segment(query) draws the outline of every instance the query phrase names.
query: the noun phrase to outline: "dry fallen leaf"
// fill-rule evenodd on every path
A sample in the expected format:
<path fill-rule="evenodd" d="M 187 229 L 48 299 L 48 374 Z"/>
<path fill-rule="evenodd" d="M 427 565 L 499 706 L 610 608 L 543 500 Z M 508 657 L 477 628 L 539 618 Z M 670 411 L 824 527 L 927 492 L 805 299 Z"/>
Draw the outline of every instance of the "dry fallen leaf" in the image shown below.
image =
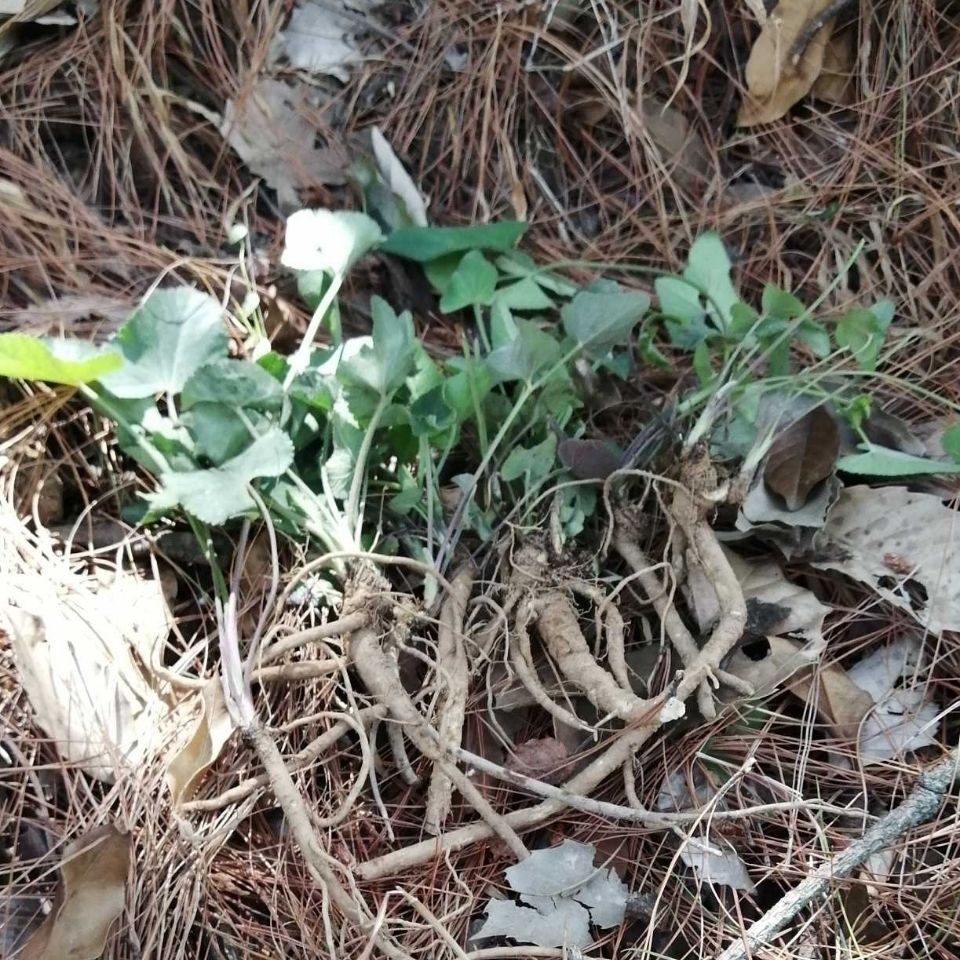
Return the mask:
<path fill-rule="evenodd" d="M 5 548 L 0 555 L 0 610 L 4 616 L 20 678 L 40 727 L 56 743 L 63 757 L 99 779 L 112 783 L 120 769 L 139 766 L 160 749 L 168 706 L 159 694 L 151 667 L 170 629 L 170 617 L 161 580 L 143 579 L 130 572 L 100 570 L 100 576 L 83 576 L 68 569 L 63 559 L 32 544 L 13 512 L 3 511 L 2 538 Z"/>
<path fill-rule="evenodd" d="M 341 184 L 345 182 L 346 155 L 333 147 L 319 148 L 314 146 L 316 129 L 301 112 L 303 94 L 283 82 L 271 79 L 262 79 L 241 100 L 229 100 L 225 105 L 221 133 L 252 173 L 263 178 L 276 192 L 281 205 L 293 207 L 299 205 L 298 189 L 319 184 Z"/>
<path fill-rule="evenodd" d="M 699 185 L 711 178 L 711 167 L 709 151 L 702 137 L 694 130 L 682 112 L 655 99 L 644 97 L 639 106 L 644 130 L 658 150 L 662 161 L 679 184 L 688 189 Z"/>
<path fill-rule="evenodd" d="M 814 35 L 798 59 L 792 49 L 808 23 L 830 4 L 830 0 L 781 0 L 767 19 L 752 49 L 745 71 L 747 97 L 738 116 L 739 126 L 750 126 L 774 121 L 784 116 L 792 106 L 809 93 L 823 67 L 826 46 L 833 32 L 834 24 L 832 19 Z"/>
<path fill-rule="evenodd" d="M 349 65 L 358 59 L 358 46 L 354 36 L 362 31 L 364 15 L 368 15 L 379 0 L 302 0 L 294 9 L 286 27 L 278 36 L 269 58 L 271 66 L 283 55 L 294 69 L 333 76 L 345 82 L 349 79 Z"/>
<path fill-rule="evenodd" d="M 822 405 L 804 415 L 779 434 L 769 450 L 764 464 L 763 479 L 768 489 L 782 497 L 789 511 L 799 510 L 807 503 L 814 488 L 832 474 L 839 451 L 839 432 L 833 417 Z"/>
<path fill-rule="evenodd" d="M 816 683 L 818 687 L 816 703 L 817 713 L 831 728 L 839 739 L 856 742 L 861 723 L 874 704 L 872 698 L 853 684 L 843 667 L 838 664 L 831 664 L 813 673 L 807 672 L 795 678 L 787 686 L 801 700 L 807 701 Z"/>
<path fill-rule="evenodd" d="M 171 791 L 172 801 L 175 810 L 193 795 L 203 775 L 215 761 L 232 733 L 234 726 L 228 712 L 220 678 L 215 676 L 205 684 L 200 695 L 200 713 L 190 738 L 168 763 L 167 780 Z"/>
<path fill-rule="evenodd" d="M 754 688 L 755 696 L 766 696 L 799 671 L 809 667 L 818 659 L 824 648 L 824 643 L 806 646 L 798 642 L 781 637 L 771 636 L 763 641 L 766 645 L 762 654 L 755 657 L 741 649 L 737 650 L 728 660 L 724 668 L 728 672 L 750 683 Z"/>
<path fill-rule="evenodd" d="M 832 35 L 825 48 L 822 69 L 810 91 L 815 98 L 838 106 L 849 106 L 854 100 L 854 73 L 856 61 L 856 52 L 855 48 L 856 34 L 855 28 L 848 27 Z"/>
<path fill-rule="evenodd" d="M 20 960 L 94 960 L 103 954 L 111 928 L 123 910 L 130 859 L 130 838 L 111 824 L 92 829 L 65 847 L 61 863 L 61 878 L 53 909 L 44 922 L 32 935 L 19 955 Z"/>
<path fill-rule="evenodd" d="M 944 505 L 938 496 L 912 492 L 905 487 L 893 486 L 878 488 L 858 486 L 844 489 L 816 537 L 816 567 L 841 572 L 870 586 L 877 594 L 911 615 L 923 626 L 935 633 L 945 630 L 960 630 L 960 513 Z"/>

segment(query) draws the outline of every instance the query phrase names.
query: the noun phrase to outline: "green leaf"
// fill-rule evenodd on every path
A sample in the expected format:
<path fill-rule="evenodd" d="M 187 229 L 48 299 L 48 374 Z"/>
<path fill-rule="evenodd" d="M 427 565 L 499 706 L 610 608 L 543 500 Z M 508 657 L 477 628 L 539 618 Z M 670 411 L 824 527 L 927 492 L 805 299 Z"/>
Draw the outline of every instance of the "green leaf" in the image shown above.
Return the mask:
<path fill-rule="evenodd" d="M 715 380 L 716 376 L 711 364 L 709 352 L 706 341 L 701 341 L 696 347 L 694 351 L 692 360 L 695 373 L 699 381 L 702 386 L 708 386 Z"/>
<path fill-rule="evenodd" d="M 706 321 L 706 312 L 703 306 L 700 294 L 696 288 L 678 277 L 658 277 L 655 281 L 655 289 L 659 302 L 659 310 L 664 319 L 665 329 L 672 344 L 678 348 L 688 350 L 692 349 L 709 335 L 711 330 Z"/>
<path fill-rule="evenodd" d="M 494 297 L 498 273 L 496 269 L 481 252 L 474 250 L 464 255 L 451 277 L 439 304 L 441 312 L 449 313 L 474 305 L 488 305 Z"/>
<path fill-rule="evenodd" d="M 279 428 L 271 428 L 268 432 L 259 437 L 239 455 L 212 469 L 164 473 L 161 478 L 162 489 L 146 498 L 154 511 L 167 511 L 178 505 L 205 523 L 218 525 L 233 517 L 254 509 L 256 504 L 247 487 L 255 478 L 279 476 L 291 465 L 294 453 L 291 441 Z"/>
<path fill-rule="evenodd" d="M 384 240 L 378 224 L 366 214 L 349 211 L 332 211 L 324 209 L 305 209 L 296 212 L 287 218 L 285 244 L 281 259 L 284 266 L 296 271 L 327 271 L 336 275 L 344 275 L 353 264 Z"/>
<path fill-rule="evenodd" d="M 490 369 L 484 364 L 472 357 L 455 357 L 447 361 L 447 368 L 456 371 L 443 383 L 443 393 L 445 402 L 454 412 L 458 421 L 462 422 L 471 419 L 475 414 L 474 401 L 480 406 L 493 387 L 493 380 Z"/>
<path fill-rule="evenodd" d="M 796 332 L 796 338 L 807 346 L 817 358 L 823 359 L 831 354 L 831 347 L 829 334 L 823 324 L 806 318 L 800 324 Z"/>
<path fill-rule="evenodd" d="M 624 345 L 628 340 L 633 328 L 649 307 L 650 300 L 647 295 L 637 291 L 617 290 L 594 290 L 586 289 L 579 292 L 561 309 L 561 317 L 565 333 L 582 346 L 588 355 L 597 358 L 604 356 L 614 347 Z"/>
<path fill-rule="evenodd" d="M 955 460 L 960 462 L 960 422 L 945 429 L 941 436 L 940 442 L 944 451 Z"/>
<path fill-rule="evenodd" d="M 699 237 L 694 243 L 688 255 L 688 263 L 683 275 L 684 279 L 691 283 L 709 298 L 709 312 L 720 314 L 715 319 L 722 332 L 729 327 L 731 320 L 731 307 L 740 300 L 731 281 L 731 263 L 725 247 L 719 235 L 714 232 L 709 232 Z"/>
<path fill-rule="evenodd" d="M 768 283 L 763 289 L 761 304 L 764 314 L 780 319 L 789 320 L 797 319 L 806 312 L 805 306 L 798 298 L 776 285 Z"/>
<path fill-rule="evenodd" d="M 885 300 L 877 303 L 871 308 L 856 308 L 847 312 L 838 321 L 835 334 L 838 347 L 849 348 L 863 369 L 869 371 L 874 371 L 886 330 L 892 321 L 894 313 L 893 301 Z"/>
<path fill-rule="evenodd" d="M 523 477 L 528 491 L 537 488 L 553 469 L 555 461 L 557 442 L 555 435 L 551 433 L 540 443 L 530 448 L 514 447 L 507 456 L 500 470 L 501 478 L 508 483 Z"/>
<path fill-rule="evenodd" d="M 546 294 L 541 286 L 531 278 L 523 278 L 506 286 L 497 291 L 494 297 L 494 302 L 501 303 L 509 309 L 525 311 L 553 309 L 554 301 Z"/>
<path fill-rule="evenodd" d="M 416 342 L 411 314 L 407 311 L 398 316 L 387 302 L 375 295 L 371 300 L 373 323 L 372 337 L 369 342 L 364 343 L 356 353 L 341 362 L 338 374 L 341 379 L 365 386 L 382 397 L 388 397 L 403 385 L 413 366 Z"/>
<path fill-rule="evenodd" d="M 44 381 L 74 386 L 97 380 L 122 366 L 123 360 L 119 353 L 104 352 L 86 341 L 74 340 L 41 339 L 25 334 L 12 332 L 0 334 L 0 376 L 18 379 Z"/>
<path fill-rule="evenodd" d="M 402 466 L 398 472 L 400 491 L 391 498 L 388 504 L 389 508 L 392 512 L 401 516 L 405 516 L 421 503 L 423 496 L 423 491 L 420 487 L 408 468 Z"/>
<path fill-rule="evenodd" d="M 220 304 L 213 298 L 190 286 L 155 290 L 116 334 L 115 343 L 126 361 L 121 368 L 100 379 L 102 383 L 111 393 L 121 398 L 141 398 L 160 393 L 179 393 L 189 378 L 202 366 L 225 355 L 229 345 Z"/>
<path fill-rule="evenodd" d="M 423 227 L 400 229 L 391 233 L 382 246 L 383 251 L 408 259 L 423 263 L 451 253 L 464 252 L 471 250 L 484 250 L 503 252 L 511 249 L 526 230 L 526 223 L 512 221 L 504 221 L 495 223 L 465 227 Z"/>
<path fill-rule="evenodd" d="M 423 270 L 428 281 L 436 292 L 442 295 L 446 292 L 452 278 L 462 260 L 461 254 L 455 253 L 435 259 L 423 264 Z"/>
<path fill-rule="evenodd" d="M 239 417 L 235 408 L 222 403 L 212 402 L 199 402 L 181 416 L 181 421 L 194 439 L 198 453 L 205 457 L 218 467 L 239 454 L 252 440 L 251 434 L 243 420 Z"/>
<path fill-rule="evenodd" d="M 655 343 L 655 326 L 651 323 L 646 323 L 641 330 L 637 342 L 637 346 L 641 359 L 648 365 L 661 370 L 668 371 L 673 369 L 671 362 Z"/>
<path fill-rule="evenodd" d="M 563 297 L 571 297 L 578 291 L 580 287 L 538 266 L 529 255 L 519 250 L 514 249 L 506 252 L 497 258 L 496 265 L 505 276 L 523 278 L 528 277 L 545 290 L 549 291 Z"/>
<path fill-rule="evenodd" d="M 838 470 L 865 476 L 894 477 L 947 474 L 960 474 L 960 463 L 953 464 L 927 459 L 899 451 L 870 444 L 864 443 L 858 446 L 862 452 L 841 457 L 836 464 Z"/>
<path fill-rule="evenodd" d="M 517 319 L 517 336 L 508 344 L 492 351 L 486 359 L 487 365 L 494 376 L 495 382 L 522 381 L 532 381 L 538 373 L 554 365 L 560 359 L 561 351 L 559 343 L 552 337 L 540 329 L 531 321 Z"/>
<path fill-rule="evenodd" d="M 186 411 L 198 403 L 219 403 L 236 408 L 248 408 L 266 411 L 277 411 L 282 406 L 283 392 L 281 384 L 262 367 L 249 361 L 221 357 L 205 365 L 195 372 L 184 385 L 181 398 L 181 408 Z"/>

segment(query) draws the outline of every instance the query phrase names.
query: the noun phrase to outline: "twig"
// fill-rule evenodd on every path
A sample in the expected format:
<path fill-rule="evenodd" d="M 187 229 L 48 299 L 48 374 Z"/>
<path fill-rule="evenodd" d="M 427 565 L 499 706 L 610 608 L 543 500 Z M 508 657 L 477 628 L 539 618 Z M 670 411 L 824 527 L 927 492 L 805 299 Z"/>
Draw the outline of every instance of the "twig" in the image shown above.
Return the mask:
<path fill-rule="evenodd" d="M 789 58 L 792 66 L 796 67 L 808 47 L 818 32 L 848 7 L 853 5 L 856 0 L 833 0 L 830 3 L 805 23 L 790 49 Z"/>
<path fill-rule="evenodd" d="M 470 681 L 470 675 L 463 635 L 463 621 L 475 573 L 473 566 L 466 566 L 452 578 L 453 592 L 446 596 L 440 612 L 438 634 L 437 675 L 443 692 L 437 715 L 436 727 L 442 746 L 460 746 Z M 453 784 L 441 766 L 435 765 L 431 775 L 427 799 L 425 817 L 426 828 L 431 832 L 439 832 L 450 811 Z"/>
<path fill-rule="evenodd" d="M 785 928 L 804 907 L 827 894 L 833 881 L 850 875 L 873 854 L 889 847 L 915 826 L 931 818 L 940 807 L 960 771 L 960 744 L 940 761 L 923 772 L 908 797 L 878 821 L 858 840 L 819 867 L 815 872 L 782 898 L 719 956 L 716 960 L 743 960 Z"/>

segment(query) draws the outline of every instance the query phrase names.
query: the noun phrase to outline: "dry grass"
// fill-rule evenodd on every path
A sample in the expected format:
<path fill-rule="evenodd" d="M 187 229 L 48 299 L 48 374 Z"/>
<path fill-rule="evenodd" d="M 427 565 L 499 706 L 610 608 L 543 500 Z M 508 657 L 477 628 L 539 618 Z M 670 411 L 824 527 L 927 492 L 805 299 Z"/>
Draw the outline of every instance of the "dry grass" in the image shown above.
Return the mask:
<path fill-rule="evenodd" d="M 343 138 L 377 121 L 432 197 L 432 216 L 447 223 L 516 215 L 532 221 L 531 250 L 544 258 L 602 260 L 618 266 L 678 267 L 693 237 L 714 226 L 740 255 L 741 286 L 752 293 L 772 279 L 808 297 L 819 294 L 861 239 L 866 253 L 833 295 L 831 306 L 876 295 L 896 298 L 902 325 L 917 328 L 920 347 L 890 360 L 887 399 L 898 414 L 921 419 L 937 411 L 903 386 L 913 380 L 952 405 L 960 404 L 960 46 L 957 3 L 932 0 L 862 4 L 856 105 L 846 111 L 808 102 L 776 125 L 736 133 L 733 124 L 753 26 L 746 4 L 713 4 L 713 30 L 673 102 L 703 142 L 704 179 L 678 177 L 635 120 L 636 96 L 669 99 L 679 80 L 685 43 L 675 3 L 615 4 L 598 0 L 573 30 L 541 30 L 533 6 L 472 0 L 435 0 L 422 16 L 407 17 L 405 4 L 389 4 L 386 34 L 374 39 L 376 56 L 313 118 L 321 135 Z M 0 323 L 6 329 L 103 331 L 163 273 L 228 297 L 236 265 L 223 246 L 223 223 L 251 179 L 215 129 L 187 101 L 220 113 L 226 99 L 249 91 L 284 10 L 282 4 L 165 0 L 149 5 L 118 0 L 81 28 L 39 41 L 0 68 L 0 170 L 20 194 L 0 193 Z M 139 770 L 107 789 L 64 767 L 32 721 L 5 639 L 0 637 L 0 714 L 4 719 L 0 812 L 5 881 L 24 898 L 50 895 L 58 851 L 76 832 L 113 817 L 136 837 L 137 862 L 124 925 L 106 955 L 118 959 L 327 957 L 320 895 L 289 844 L 268 793 L 216 814 L 191 814 L 185 827 L 172 816 L 161 769 Z M 801 811 L 734 823 L 730 836 L 760 883 L 752 896 L 696 886 L 670 835 L 570 811 L 527 840 L 530 845 L 570 837 L 593 843 L 619 867 L 631 889 L 656 895 L 656 918 L 612 931 L 591 955 L 617 958 L 711 956 L 780 895 L 862 830 L 861 818 L 814 817 Z M 890 763 L 863 772 L 849 751 L 786 693 L 743 716 L 736 711 L 649 744 L 635 762 L 639 798 L 652 807 L 667 771 L 735 776 L 730 802 L 745 805 L 793 790 L 862 812 L 882 812 L 903 798 L 913 782 L 912 768 Z M 827 956 L 841 930 L 865 957 L 956 957 L 960 846 L 955 803 L 899 845 L 891 873 L 870 897 L 852 880 L 804 928 L 782 956 Z M 501 845 L 487 842 L 386 881 L 360 885 L 374 912 L 383 906 L 394 934 L 413 957 L 455 956 L 397 889 L 420 901 L 460 944 L 507 862 Z M 21 517 L 38 510 L 39 477 L 59 469 L 80 509 L 97 501 L 100 516 L 115 516 L 116 505 L 76 463 L 107 455 L 95 430 L 62 394 L 41 391 L 3 410 L 4 451 L 30 479 L 15 492 Z M 897 613 L 835 579 L 807 578 L 820 597 L 833 605 L 825 664 L 844 663 L 910 628 Z M 271 688 L 259 701 L 264 720 L 278 730 L 314 713 L 328 716 L 281 732 L 277 744 L 288 757 L 333 723 L 328 712 L 343 709 L 342 685 L 334 678 Z M 360 749 L 350 737 L 295 778 L 310 807 L 324 816 L 340 808 L 360 764 Z M 366 790 L 342 824 L 324 831 L 329 851 L 344 863 L 367 860 L 392 848 L 386 825 Z M 423 797 L 384 768 L 377 778 L 397 845 L 421 840 Z M 258 191 L 248 210 L 263 265 L 255 281 L 266 292 L 283 221 L 267 190 Z M 960 649 L 949 635 L 931 647 L 933 696 L 944 705 L 960 698 Z M 257 770 L 243 745 L 230 744 L 201 792 L 210 797 Z M 178 602 L 184 650 L 211 630 L 187 578 Z M 480 684 L 470 704 L 466 745 L 477 752 L 493 743 Z M 515 791 L 478 777 L 494 807 L 511 809 L 527 801 Z M 542 715 L 528 710 L 519 720 L 518 739 L 550 733 Z M 357 937 L 337 945 L 343 958 L 364 957 L 367 943 Z M 622 784 L 610 777 L 598 797 L 623 802 Z M 312 200 L 332 206 L 345 200 L 320 185 Z M 453 48 L 467 63 L 458 73 L 444 66 Z M 958 722 L 948 715 L 943 740 L 957 742 Z M 445 344 L 452 334 L 438 324 L 424 329 Z M 536 69 L 526 69 L 534 39 Z"/>

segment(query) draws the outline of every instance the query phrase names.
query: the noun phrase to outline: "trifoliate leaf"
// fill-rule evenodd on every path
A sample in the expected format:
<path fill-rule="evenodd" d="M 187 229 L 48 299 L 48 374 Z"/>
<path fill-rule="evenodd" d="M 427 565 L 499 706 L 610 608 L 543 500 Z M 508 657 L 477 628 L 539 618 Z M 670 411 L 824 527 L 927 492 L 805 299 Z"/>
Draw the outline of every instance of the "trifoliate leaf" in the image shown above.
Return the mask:
<path fill-rule="evenodd" d="M 324 209 L 303 209 L 287 218 L 285 244 L 281 259 L 282 264 L 295 271 L 327 271 L 341 276 L 365 254 L 382 242 L 383 236 L 377 223 L 366 214 L 350 211 L 332 211 Z"/>
<path fill-rule="evenodd" d="M 450 277 L 440 301 L 441 312 L 449 313 L 474 305 L 482 306 L 490 303 L 494 297 L 498 273 L 496 269 L 481 252 L 473 250 L 463 256 L 454 272 Z"/>
<path fill-rule="evenodd" d="M 154 510 L 161 511 L 180 506 L 203 522 L 218 526 L 233 517 L 255 508 L 256 504 L 247 487 L 255 478 L 279 476 L 291 465 L 294 452 L 291 440 L 278 428 L 273 428 L 259 437 L 243 452 L 220 466 L 211 469 L 163 473 L 161 490 L 147 498 Z"/>
<path fill-rule="evenodd" d="M 553 300 L 545 293 L 543 287 L 532 278 L 526 277 L 503 287 L 497 291 L 494 297 L 495 301 L 501 303 L 512 310 L 531 311 L 548 310 L 554 306 Z"/>
<path fill-rule="evenodd" d="M 720 236 L 714 232 L 709 232 L 700 236 L 694 243 L 688 255 L 688 264 L 683 274 L 683 278 L 695 286 L 708 297 L 708 311 L 716 315 L 716 322 L 721 331 L 726 330 L 731 322 L 731 307 L 740 300 L 731 281 L 731 262 Z"/>
<path fill-rule="evenodd" d="M 372 338 L 353 355 L 343 360 L 340 365 L 338 376 L 347 382 L 363 385 L 382 397 L 390 396 L 401 387 L 412 370 L 415 357 L 415 337 L 411 314 L 407 310 L 398 316 L 387 302 L 375 296 L 371 300 L 373 320 Z"/>
<path fill-rule="evenodd" d="M 97 380 L 122 366 L 123 360 L 119 353 L 101 350 L 86 341 L 58 339 L 41 339 L 25 334 L 12 332 L 0 334 L 0 376 L 19 379 L 44 381 L 74 386 Z"/>
<path fill-rule="evenodd" d="M 187 410 L 198 403 L 219 403 L 236 408 L 247 408 L 266 411 L 280 409 L 283 399 L 283 390 L 280 382 L 259 365 L 246 361 L 222 357 L 205 365 L 195 372 L 183 387 L 180 409 Z"/>
<path fill-rule="evenodd" d="M 594 290 L 586 289 L 579 292 L 561 309 L 561 317 L 565 333 L 582 346 L 588 355 L 597 358 L 602 357 L 615 347 L 624 345 L 628 340 L 633 327 L 648 309 L 650 301 L 647 295 L 637 291 L 619 290 Z"/>
<path fill-rule="evenodd" d="M 194 288 L 185 286 L 155 290 L 116 335 L 115 344 L 126 360 L 122 367 L 101 379 L 102 385 L 119 398 L 141 398 L 160 393 L 179 393 L 189 378 L 202 366 L 226 355 L 228 339 L 221 306 L 214 298 Z"/>
<path fill-rule="evenodd" d="M 512 221 L 494 223 L 465 227 L 421 227 L 400 229 L 391 233 L 382 246 L 383 251 L 408 259 L 424 263 L 448 254 L 473 250 L 484 250 L 503 252 L 511 249 L 526 230 L 526 223 Z"/>

